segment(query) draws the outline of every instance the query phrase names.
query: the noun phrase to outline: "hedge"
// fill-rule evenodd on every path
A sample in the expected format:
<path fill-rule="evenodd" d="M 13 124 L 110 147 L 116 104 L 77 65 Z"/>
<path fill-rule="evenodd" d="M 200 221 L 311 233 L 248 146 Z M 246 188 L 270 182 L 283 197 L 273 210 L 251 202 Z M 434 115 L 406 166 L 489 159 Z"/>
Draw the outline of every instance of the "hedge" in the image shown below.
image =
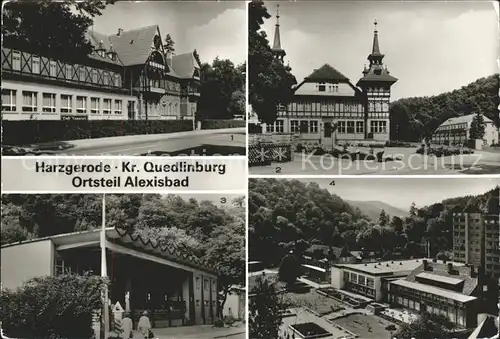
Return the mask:
<path fill-rule="evenodd" d="M 99 276 L 83 275 L 59 275 L 61 276 L 40 277 L 32 279 L 16 290 L 3 290 L 0 296 L 0 317 L 4 333 L 9 337 L 28 339 L 35 338 L 93 338 L 93 313 L 102 308 L 101 292 L 107 281 Z"/>
<path fill-rule="evenodd" d="M 201 126 L 202 130 L 211 129 L 216 129 L 235 128 L 246 127 L 246 121 L 242 120 L 205 120 L 201 121 Z"/>
<path fill-rule="evenodd" d="M 51 120 L 7 121 L 3 120 L 2 123 L 3 130 L 2 141 L 4 145 L 28 145 L 32 144 L 83 139 L 97 138 L 132 135 L 157 134 L 190 131 L 193 129 L 192 121 L 186 120 L 150 120 L 146 121 L 134 120 L 96 120 L 92 121 L 72 120 Z"/>

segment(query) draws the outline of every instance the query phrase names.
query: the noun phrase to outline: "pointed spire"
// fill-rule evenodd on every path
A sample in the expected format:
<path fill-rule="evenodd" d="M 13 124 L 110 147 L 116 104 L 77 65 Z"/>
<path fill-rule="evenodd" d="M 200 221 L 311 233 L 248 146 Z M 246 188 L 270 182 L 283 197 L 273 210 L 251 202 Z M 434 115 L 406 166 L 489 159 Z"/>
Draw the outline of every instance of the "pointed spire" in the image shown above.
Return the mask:
<path fill-rule="evenodd" d="M 377 21 L 375 19 L 374 24 L 374 36 L 373 41 L 372 54 L 374 55 L 381 54 L 380 51 L 378 37 Z"/>
<path fill-rule="evenodd" d="M 271 49 L 276 50 L 281 50 L 280 30 L 279 17 L 280 19 L 279 10 L 279 3 L 277 6 L 277 10 L 276 19 L 277 19 L 275 27 L 275 31 L 273 48 Z"/>

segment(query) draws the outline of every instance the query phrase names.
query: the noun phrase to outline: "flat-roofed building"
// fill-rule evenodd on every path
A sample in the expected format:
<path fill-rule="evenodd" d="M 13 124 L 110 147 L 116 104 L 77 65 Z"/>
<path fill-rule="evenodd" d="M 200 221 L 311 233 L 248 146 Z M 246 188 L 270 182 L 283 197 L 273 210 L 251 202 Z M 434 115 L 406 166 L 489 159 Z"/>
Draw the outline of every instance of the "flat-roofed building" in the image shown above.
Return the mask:
<path fill-rule="evenodd" d="M 109 300 L 114 305 L 118 302 L 128 311 L 132 312 L 135 323 L 145 309 L 156 316 L 152 319 L 154 327 L 168 327 L 172 326 L 212 324 L 216 316 L 218 292 L 218 282 L 217 273 L 204 265 L 194 256 L 176 252 L 121 229 L 109 228 L 105 230 L 105 241 L 101 240 L 101 230 L 94 230 L 57 235 L 1 246 L 1 278 L 2 288 L 14 289 L 35 277 L 52 276 L 67 274 L 104 274 L 110 279 Z M 107 272 L 101 272 L 101 245 L 106 249 L 107 267 L 113 267 Z"/>
<path fill-rule="evenodd" d="M 417 267 L 422 264 L 422 259 L 414 259 L 410 260 L 389 261 L 373 263 L 345 264 L 336 264 L 331 267 L 331 284 L 334 288 L 341 289 L 363 295 L 376 301 L 384 301 L 387 293 L 388 281 L 395 278 L 404 278 L 409 274 Z"/>
<path fill-rule="evenodd" d="M 477 313 L 487 309 L 492 299 L 494 303 L 497 294 L 492 280 L 488 280 L 484 275 L 482 268 L 475 269 L 474 266 L 467 266 L 461 263 L 451 262 L 441 262 L 424 260 L 421 264 L 404 279 L 391 281 L 389 285 L 389 302 L 392 307 L 407 309 L 416 313 L 427 312 L 433 314 L 439 314 L 448 318 L 452 323 L 461 328 L 470 328 L 477 326 Z"/>

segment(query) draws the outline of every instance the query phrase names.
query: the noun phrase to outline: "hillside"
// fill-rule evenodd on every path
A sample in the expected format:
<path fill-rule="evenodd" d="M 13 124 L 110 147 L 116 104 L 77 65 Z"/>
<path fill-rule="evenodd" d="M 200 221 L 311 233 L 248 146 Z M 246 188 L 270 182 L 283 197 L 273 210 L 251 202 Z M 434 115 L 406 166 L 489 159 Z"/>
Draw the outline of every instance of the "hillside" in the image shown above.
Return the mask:
<path fill-rule="evenodd" d="M 406 217 L 409 213 L 409 212 L 380 201 L 358 201 L 344 200 L 351 206 L 359 208 L 361 212 L 372 220 L 377 220 L 379 217 L 382 210 L 384 210 L 389 216 Z"/>
<path fill-rule="evenodd" d="M 494 121 L 497 126 L 500 126 L 500 120 L 497 109 L 500 103 L 498 95 L 499 83 L 499 75 L 495 74 L 488 77 L 479 79 L 467 85 L 453 91 L 440 94 L 435 96 L 403 98 L 391 103 L 390 113 L 391 119 L 391 129 L 390 133 L 391 140 L 420 141 L 421 136 L 428 136 L 432 134 L 439 125 L 449 118 L 480 112 Z"/>
<path fill-rule="evenodd" d="M 440 251 L 450 250 L 453 245 L 453 212 L 491 211 L 498 214 L 498 187 L 479 195 L 452 198 L 420 208 L 411 205 L 408 213 L 402 210 L 378 201 L 370 202 L 346 201 L 313 182 L 305 183 L 298 180 L 272 179 L 249 179 L 249 218 L 248 225 L 249 259 L 261 261 L 269 267 L 278 265 L 285 254 L 292 250 L 299 257 L 310 245 L 317 244 L 339 247 L 345 247 L 349 250 L 369 250 L 384 254 L 399 253 L 406 257 L 418 255 L 423 255 L 421 244 L 430 239 L 431 245 L 431 253 L 434 257 Z M 382 207 L 386 213 L 381 213 Z"/>

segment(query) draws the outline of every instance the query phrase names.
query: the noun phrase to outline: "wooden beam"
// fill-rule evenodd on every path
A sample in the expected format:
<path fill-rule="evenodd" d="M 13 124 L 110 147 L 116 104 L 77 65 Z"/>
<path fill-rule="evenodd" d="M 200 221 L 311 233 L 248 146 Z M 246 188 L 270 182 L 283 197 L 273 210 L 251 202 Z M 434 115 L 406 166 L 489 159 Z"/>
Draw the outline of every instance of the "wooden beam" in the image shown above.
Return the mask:
<path fill-rule="evenodd" d="M 57 250 L 66 250 L 75 248 L 86 247 L 92 246 L 99 245 L 99 241 L 98 240 L 96 241 L 80 242 L 76 243 L 61 245 L 57 246 L 56 249 Z"/>
<path fill-rule="evenodd" d="M 112 251 L 128 255 L 145 260 L 156 262 L 160 264 L 168 266 L 177 268 L 182 270 L 199 274 L 216 279 L 218 278 L 215 275 L 207 272 L 178 263 L 162 258 L 149 254 L 145 253 L 116 244 L 106 241 L 106 248 Z"/>

